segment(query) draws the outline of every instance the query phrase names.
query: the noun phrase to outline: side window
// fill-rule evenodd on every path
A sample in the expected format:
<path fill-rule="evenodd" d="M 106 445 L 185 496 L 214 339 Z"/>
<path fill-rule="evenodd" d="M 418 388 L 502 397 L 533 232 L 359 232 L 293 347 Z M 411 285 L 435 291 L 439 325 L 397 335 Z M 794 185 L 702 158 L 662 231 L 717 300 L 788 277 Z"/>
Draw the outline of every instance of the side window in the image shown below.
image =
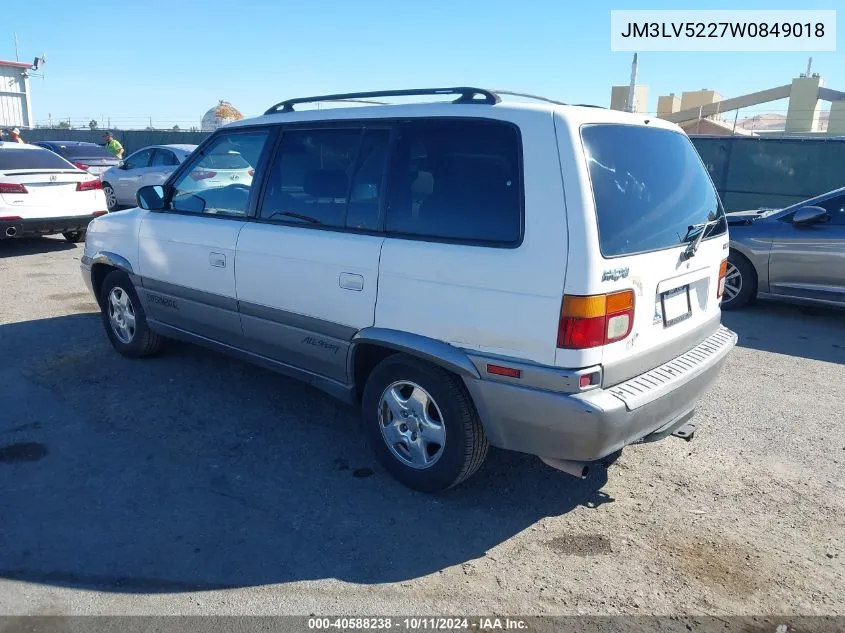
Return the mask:
<path fill-rule="evenodd" d="M 127 170 L 148 167 L 153 153 L 153 149 L 147 149 L 136 152 L 124 160 L 124 166 Z"/>
<path fill-rule="evenodd" d="M 260 215 L 263 219 L 338 227 L 374 229 L 377 222 L 386 148 L 389 136 L 388 130 L 372 130 L 362 134 L 362 129 L 306 130 L 284 131 L 279 149 L 269 172 L 267 185 Z"/>
<path fill-rule="evenodd" d="M 518 132 L 508 124 L 484 120 L 429 120 L 408 123 L 403 126 L 392 158 L 387 195 L 388 209 L 385 228 L 388 233 L 412 236 L 497 243 L 514 243 L 520 240 L 522 221 L 520 157 Z"/>
<path fill-rule="evenodd" d="M 247 211 L 254 171 L 266 143 L 269 133 L 266 129 L 258 131 L 221 133 L 199 154 L 192 155 L 190 165 L 174 184 L 170 203 L 171 209 L 186 212 L 243 216 Z"/>
<path fill-rule="evenodd" d="M 830 215 L 830 219 L 828 223 L 832 225 L 845 226 L 845 195 L 841 195 L 830 199 L 819 205 L 827 210 Z"/>
<path fill-rule="evenodd" d="M 149 166 L 175 166 L 179 164 L 175 156 L 171 151 L 158 148 L 156 151 Z"/>

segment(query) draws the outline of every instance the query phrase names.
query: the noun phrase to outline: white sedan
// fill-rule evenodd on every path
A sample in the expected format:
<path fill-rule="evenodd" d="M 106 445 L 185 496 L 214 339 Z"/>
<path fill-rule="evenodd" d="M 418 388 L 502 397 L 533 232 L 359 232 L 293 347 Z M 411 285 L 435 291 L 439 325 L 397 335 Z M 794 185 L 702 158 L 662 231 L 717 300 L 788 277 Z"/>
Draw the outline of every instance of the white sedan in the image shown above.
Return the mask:
<path fill-rule="evenodd" d="M 98 178 L 76 167 L 65 159 L 46 149 L 28 144 L 0 142 L 0 240 L 25 236 L 61 234 L 70 242 L 80 242 L 84 240 L 88 223 L 97 216 L 107 213 L 106 199 L 102 189 L 102 183 Z"/>
<path fill-rule="evenodd" d="M 132 153 L 117 166 L 109 169 L 101 175 L 109 211 L 113 211 L 122 206 L 136 206 L 136 192 L 143 186 L 163 184 L 167 179 L 197 146 L 186 144 L 170 144 L 149 146 Z"/>

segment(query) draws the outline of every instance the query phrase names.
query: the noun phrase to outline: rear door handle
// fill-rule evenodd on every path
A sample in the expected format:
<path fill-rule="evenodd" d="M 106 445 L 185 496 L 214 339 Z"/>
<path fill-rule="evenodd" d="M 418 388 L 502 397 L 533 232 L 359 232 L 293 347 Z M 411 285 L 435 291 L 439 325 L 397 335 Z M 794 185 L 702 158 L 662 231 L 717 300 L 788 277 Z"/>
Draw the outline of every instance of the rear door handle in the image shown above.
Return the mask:
<path fill-rule="evenodd" d="M 339 277 L 339 286 L 344 289 L 356 291 L 362 291 L 364 287 L 364 278 L 362 275 L 344 272 L 342 272 Z"/>
<path fill-rule="evenodd" d="M 209 262 L 211 266 L 225 268 L 226 266 L 226 259 L 225 254 L 215 252 L 211 252 L 209 256 Z"/>

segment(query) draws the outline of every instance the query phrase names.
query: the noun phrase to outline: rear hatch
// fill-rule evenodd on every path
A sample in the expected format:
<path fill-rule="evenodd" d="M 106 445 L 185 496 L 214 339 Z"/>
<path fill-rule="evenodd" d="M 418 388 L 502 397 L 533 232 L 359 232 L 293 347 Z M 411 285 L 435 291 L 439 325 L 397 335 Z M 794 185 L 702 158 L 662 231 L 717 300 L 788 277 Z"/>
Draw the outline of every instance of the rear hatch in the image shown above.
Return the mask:
<path fill-rule="evenodd" d="M 607 295 L 604 340 L 589 349 L 559 349 L 556 359 L 565 363 L 602 364 L 605 388 L 644 373 L 690 350 L 718 328 L 720 317 L 720 278 L 727 253 L 727 224 L 722 206 L 707 172 L 686 134 L 661 126 L 610 122 L 580 125 L 580 140 L 583 145 L 585 180 L 592 195 L 584 195 L 586 211 L 591 217 L 575 224 L 583 230 L 590 261 L 585 268 L 579 248 L 570 248 L 565 294 L 571 295 Z M 613 311 L 620 316 L 613 322 Z"/>
<path fill-rule="evenodd" d="M 191 173 L 191 177 L 203 188 L 215 188 L 233 184 L 241 184 L 250 187 L 254 173 L 253 166 L 243 158 L 241 154 L 235 151 L 230 151 L 224 154 L 210 154 L 204 157 L 197 169 Z"/>

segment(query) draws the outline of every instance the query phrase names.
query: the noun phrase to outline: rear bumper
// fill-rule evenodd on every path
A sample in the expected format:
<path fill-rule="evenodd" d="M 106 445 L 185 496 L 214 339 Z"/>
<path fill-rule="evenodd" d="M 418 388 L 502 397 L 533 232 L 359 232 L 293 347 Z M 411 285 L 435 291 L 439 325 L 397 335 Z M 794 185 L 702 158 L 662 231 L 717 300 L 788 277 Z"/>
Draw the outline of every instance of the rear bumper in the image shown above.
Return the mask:
<path fill-rule="evenodd" d="M 511 383 L 465 377 L 465 383 L 473 398 L 490 441 L 494 446 L 550 458 L 577 461 L 593 461 L 611 454 L 627 445 L 652 437 L 658 437 L 687 421 L 692 415 L 698 398 L 717 378 L 729 352 L 735 346 L 737 335 L 721 326 L 716 332 L 685 353 L 647 372 L 607 389 L 599 388 L 576 394 L 568 394 L 518 386 Z"/>
<path fill-rule="evenodd" d="M 89 215 L 11 220 L 0 220 L 0 239 L 6 239 L 29 236 L 46 235 L 85 230 L 90 222 L 97 216 L 93 214 Z"/>

